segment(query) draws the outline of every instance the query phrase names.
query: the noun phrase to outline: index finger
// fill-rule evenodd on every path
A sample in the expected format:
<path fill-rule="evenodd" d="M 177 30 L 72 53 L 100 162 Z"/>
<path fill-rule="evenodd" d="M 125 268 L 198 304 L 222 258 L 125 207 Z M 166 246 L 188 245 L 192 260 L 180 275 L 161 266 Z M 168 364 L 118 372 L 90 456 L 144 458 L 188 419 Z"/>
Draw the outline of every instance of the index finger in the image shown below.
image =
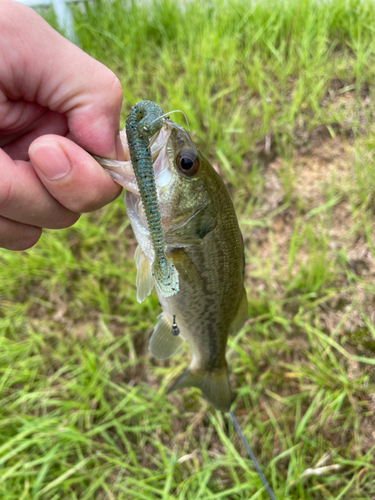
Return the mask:
<path fill-rule="evenodd" d="M 67 116 L 69 128 L 74 141 L 87 150 L 97 155 L 116 158 L 116 140 L 119 130 L 119 121 L 122 99 L 121 85 L 114 73 L 53 30 L 47 23 L 30 8 L 12 1 L 0 0 L 0 54 L 2 61 L 0 69 L 0 80 L 8 98 L 36 102 L 43 106 Z M 20 37 L 18 26 L 27 26 Z"/>

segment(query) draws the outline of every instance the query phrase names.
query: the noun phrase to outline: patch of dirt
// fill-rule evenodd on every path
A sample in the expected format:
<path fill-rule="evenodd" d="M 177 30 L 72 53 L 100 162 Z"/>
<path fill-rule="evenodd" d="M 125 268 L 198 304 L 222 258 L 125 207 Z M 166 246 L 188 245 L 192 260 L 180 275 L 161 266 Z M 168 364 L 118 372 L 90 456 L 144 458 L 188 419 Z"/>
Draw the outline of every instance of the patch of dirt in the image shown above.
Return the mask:
<path fill-rule="evenodd" d="M 288 298 L 287 290 L 295 276 L 308 266 L 311 241 L 304 233 L 305 226 L 313 224 L 316 239 L 312 251 L 323 259 L 326 267 L 332 266 L 332 278 L 323 283 L 318 294 L 323 299 L 314 311 L 316 324 L 351 354 L 374 359 L 375 353 L 375 294 L 368 291 L 375 288 L 375 261 L 370 245 L 375 246 L 375 227 L 371 235 L 367 234 L 353 207 L 353 191 L 356 187 L 354 149 L 353 140 L 341 136 L 331 137 L 319 133 L 312 142 L 313 146 L 308 150 L 296 150 L 290 163 L 286 164 L 279 158 L 274 159 L 265 169 L 265 199 L 252 215 L 255 224 L 244 227 L 244 237 L 247 250 L 247 286 L 249 291 L 249 301 L 260 301 L 259 297 L 273 297 L 277 300 Z M 367 386 L 350 396 L 350 403 L 356 410 L 361 426 L 361 450 L 365 453 L 375 445 L 375 366 L 342 357 L 337 353 L 351 383 L 356 384 L 364 376 L 367 384 L 374 387 L 373 391 Z M 307 352 L 308 346 L 297 348 L 294 344 L 307 339 L 305 333 L 293 328 L 290 337 L 290 344 L 293 355 L 293 360 L 282 359 L 284 363 L 296 363 L 300 353 Z M 298 295 L 303 286 L 301 275 L 294 302 L 287 302 L 283 310 L 284 317 L 292 319 L 299 309 Z M 296 250 L 291 262 L 291 255 L 296 233 L 304 241 Z M 349 437 L 340 434 L 341 444 L 345 446 Z M 335 200 L 328 210 L 323 209 L 330 200 Z M 288 185 L 288 179 L 292 179 L 293 185 Z M 324 429 L 330 429 L 327 421 Z M 272 389 L 279 394 L 278 389 Z"/>
<path fill-rule="evenodd" d="M 256 294 L 270 285 L 277 296 L 283 296 L 287 284 L 308 262 L 310 248 L 308 238 L 303 235 L 305 226 L 312 223 L 316 229 L 316 245 L 314 249 L 318 256 L 320 240 L 322 247 L 322 256 L 333 269 L 333 279 L 329 285 L 338 289 L 336 295 L 326 303 L 321 305 L 321 327 L 327 331 L 342 335 L 367 328 L 366 320 L 375 326 L 375 301 L 369 294 L 367 285 L 375 284 L 375 262 L 368 240 L 360 223 L 353 219 L 353 210 L 348 195 L 354 184 L 354 150 L 353 141 L 338 136 L 316 139 L 314 147 L 307 153 L 296 150 L 288 166 L 278 157 L 267 166 L 264 173 L 265 179 L 265 200 L 252 215 L 252 220 L 259 221 L 259 225 L 246 226 L 243 232 L 248 253 L 246 274 L 248 288 Z M 291 246 L 294 231 L 305 241 L 296 251 L 291 264 Z M 293 179 L 293 186 L 287 185 L 285 174 L 287 167 L 290 171 L 289 179 Z M 284 207 L 287 191 L 291 192 L 290 202 Z M 360 284 L 352 282 L 356 276 L 361 279 Z M 371 240 L 375 246 L 375 230 Z M 267 265 L 268 273 L 265 281 L 265 265 Z M 332 200 L 332 207 L 323 207 Z"/>

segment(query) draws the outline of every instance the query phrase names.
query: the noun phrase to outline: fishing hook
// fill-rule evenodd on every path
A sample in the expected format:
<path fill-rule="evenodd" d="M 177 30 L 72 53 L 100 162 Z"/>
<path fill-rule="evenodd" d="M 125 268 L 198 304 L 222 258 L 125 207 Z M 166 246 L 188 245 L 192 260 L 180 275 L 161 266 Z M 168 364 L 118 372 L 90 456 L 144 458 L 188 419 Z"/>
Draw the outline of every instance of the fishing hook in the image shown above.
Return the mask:
<path fill-rule="evenodd" d="M 173 316 L 172 329 L 172 333 L 174 336 L 178 336 L 180 332 L 180 331 L 176 323 L 175 316 L 174 314 Z"/>
<path fill-rule="evenodd" d="M 173 113 L 177 113 L 178 112 L 183 114 L 187 124 L 188 131 L 190 132 L 190 128 L 187 116 L 186 115 L 183 111 L 179 110 L 174 110 L 169 112 L 168 112 L 161 116 L 153 120 L 150 124 L 150 126 L 156 121 L 164 117 L 168 118 L 169 120 L 169 115 Z"/>

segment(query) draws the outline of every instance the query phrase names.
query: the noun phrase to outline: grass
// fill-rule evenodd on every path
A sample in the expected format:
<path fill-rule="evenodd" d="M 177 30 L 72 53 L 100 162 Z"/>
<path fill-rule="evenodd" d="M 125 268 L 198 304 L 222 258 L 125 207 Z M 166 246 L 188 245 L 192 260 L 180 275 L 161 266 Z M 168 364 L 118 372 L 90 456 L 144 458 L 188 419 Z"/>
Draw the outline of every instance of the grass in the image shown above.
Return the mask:
<path fill-rule="evenodd" d="M 370 1 L 257 1 L 173 2 L 169 0 L 145 3 L 116 0 L 81 4 L 74 8 L 77 36 L 83 49 L 112 68 L 122 81 L 124 92 L 123 120 L 131 104 L 143 98 L 157 101 L 165 111 L 182 108 L 187 114 L 194 139 L 221 172 L 234 199 L 246 246 L 249 321 L 240 333 L 229 340 L 228 357 L 235 396 L 235 412 L 278 499 L 368 499 L 375 496 L 375 438 L 374 359 L 375 344 L 374 129 L 373 120 L 375 32 L 375 4 Z M 147 342 L 159 311 L 156 295 L 138 305 L 135 290 L 134 239 L 120 199 L 103 209 L 81 219 L 72 229 L 45 232 L 37 247 L 22 253 L 1 252 L 0 360 L 0 497 L 5 500 L 232 499 L 267 499 L 258 478 L 227 418 L 212 410 L 193 389 L 165 397 L 165 388 L 188 363 L 188 348 L 168 362 L 158 362 L 148 356 Z M 42 12 L 55 25 L 51 11 Z"/>

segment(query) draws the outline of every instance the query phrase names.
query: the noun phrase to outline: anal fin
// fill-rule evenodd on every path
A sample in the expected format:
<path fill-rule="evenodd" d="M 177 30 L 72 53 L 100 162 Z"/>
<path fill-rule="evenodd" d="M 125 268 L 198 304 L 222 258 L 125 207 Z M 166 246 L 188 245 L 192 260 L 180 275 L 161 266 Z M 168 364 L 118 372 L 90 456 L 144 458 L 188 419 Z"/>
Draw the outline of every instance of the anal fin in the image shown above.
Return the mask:
<path fill-rule="evenodd" d="M 135 252 L 134 258 L 136 263 L 137 271 L 136 285 L 137 287 L 137 299 L 140 304 L 143 300 L 151 293 L 154 283 L 151 270 L 150 265 L 146 257 L 138 245 Z"/>
<path fill-rule="evenodd" d="M 158 318 L 159 318 L 149 342 L 149 351 L 154 357 L 160 360 L 166 359 L 177 353 L 184 343 L 184 339 L 180 335 L 176 336 L 172 334 L 172 324 L 165 314 L 161 313 Z"/>

